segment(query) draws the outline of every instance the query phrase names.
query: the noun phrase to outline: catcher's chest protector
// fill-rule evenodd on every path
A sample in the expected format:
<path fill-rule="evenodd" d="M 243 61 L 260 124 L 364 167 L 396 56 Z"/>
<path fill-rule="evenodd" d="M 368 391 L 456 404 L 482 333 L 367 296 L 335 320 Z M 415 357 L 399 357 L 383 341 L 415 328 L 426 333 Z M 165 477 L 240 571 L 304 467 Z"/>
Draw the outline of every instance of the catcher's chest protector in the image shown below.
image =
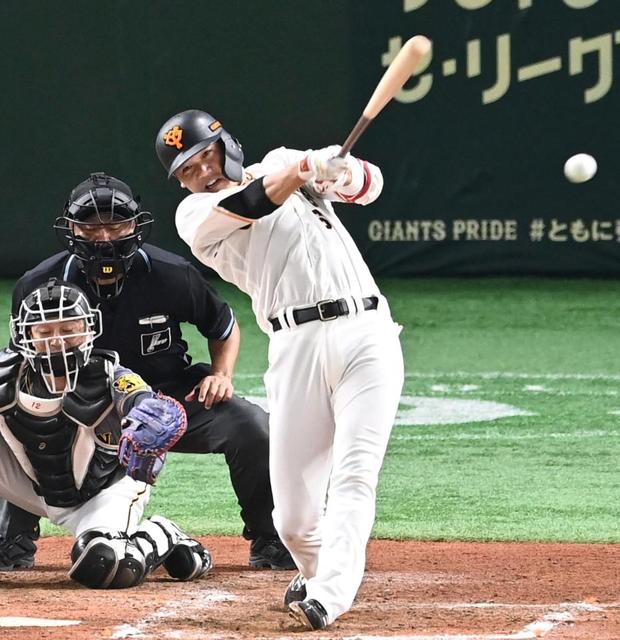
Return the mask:
<path fill-rule="evenodd" d="M 13 369 L 13 380 L 0 377 L 0 410 L 11 435 L 6 439 L 20 462 L 25 455 L 31 467 L 25 470 L 31 478 L 36 490 L 50 506 L 73 507 L 85 502 L 124 475 L 116 456 L 116 448 L 110 443 L 99 441 L 94 429 L 108 417 L 118 423 L 118 417 L 114 409 L 111 391 L 111 379 L 113 368 L 107 364 L 110 360 L 103 356 L 95 356 L 81 371 L 75 391 L 65 397 L 55 413 L 41 412 L 33 401 L 28 405 L 19 401 L 23 394 L 17 393 L 20 371 L 20 366 Z"/>

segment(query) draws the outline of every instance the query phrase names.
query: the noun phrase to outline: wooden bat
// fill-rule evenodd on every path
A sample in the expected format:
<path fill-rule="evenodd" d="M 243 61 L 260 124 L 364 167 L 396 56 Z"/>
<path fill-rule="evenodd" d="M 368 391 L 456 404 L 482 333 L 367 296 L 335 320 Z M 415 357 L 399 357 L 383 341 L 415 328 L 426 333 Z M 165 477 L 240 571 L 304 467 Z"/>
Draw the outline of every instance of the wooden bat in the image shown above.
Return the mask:
<path fill-rule="evenodd" d="M 383 75 L 368 102 L 361 116 L 345 141 L 337 157 L 344 157 L 351 149 L 372 121 L 401 88 L 414 72 L 422 59 L 431 50 L 431 41 L 423 35 L 418 35 L 411 38 L 405 43 Z"/>

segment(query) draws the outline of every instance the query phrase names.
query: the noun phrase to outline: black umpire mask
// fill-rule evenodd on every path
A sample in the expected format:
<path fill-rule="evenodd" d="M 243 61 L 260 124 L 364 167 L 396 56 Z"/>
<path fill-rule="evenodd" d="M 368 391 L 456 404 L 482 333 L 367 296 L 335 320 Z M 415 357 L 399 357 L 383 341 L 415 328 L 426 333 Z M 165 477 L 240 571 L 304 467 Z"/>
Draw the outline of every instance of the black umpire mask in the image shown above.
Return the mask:
<path fill-rule="evenodd" d="M 58 218 L 54 226 L 60 241 L 76 258 L 89 286 L 98 298 L 104 300 L 114 298 L 120 294 L 135 255 L 146 239 L 153 221 L 151 213 L 140 209 L 139 198 L 134 198 L 131 188 L 120 180 L 102 173 L 95 173 L 73 190 L 65 206 L 64 215 Z"/>

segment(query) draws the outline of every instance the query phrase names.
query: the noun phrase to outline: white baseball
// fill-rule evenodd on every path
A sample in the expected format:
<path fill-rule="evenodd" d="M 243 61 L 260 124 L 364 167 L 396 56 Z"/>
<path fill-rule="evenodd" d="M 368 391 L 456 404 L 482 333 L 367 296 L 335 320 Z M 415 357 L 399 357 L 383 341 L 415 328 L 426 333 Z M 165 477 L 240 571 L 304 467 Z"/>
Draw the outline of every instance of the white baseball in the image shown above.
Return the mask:
<path fill-rule="evenodd" d="M 597 168 L 597 163 L 594 157 L 588 154 L 580 153 L 569 158 L 564 165 L 564 173 L 566 178 L 573 183 L 582 183 L 588 181 L 596 174 Z"/>

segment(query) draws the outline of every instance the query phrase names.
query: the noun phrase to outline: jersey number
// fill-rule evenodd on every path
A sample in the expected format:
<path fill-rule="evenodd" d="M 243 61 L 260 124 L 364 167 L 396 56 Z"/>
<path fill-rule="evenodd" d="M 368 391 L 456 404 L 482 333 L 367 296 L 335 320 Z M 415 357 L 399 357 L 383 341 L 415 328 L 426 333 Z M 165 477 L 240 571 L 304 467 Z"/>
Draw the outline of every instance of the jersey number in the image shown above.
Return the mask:
<path fill-rule="evenodd" d="M 327 229 L 331 229 L 332 227 L 331 223 L 324 217 L 323 212 L 322 212 L 318 209 L 314 208 L 312 211 L 314 215 L 316 215 L 319 220 L 324 224 Z"/>
<path fill-rule="evenodd" d="M 305 199 L 314 207 L 312 210 L 313 214 L 324 224 L 327 229 L 331 229 L 332 227 L 331 223 L 325 218 L 324 214 L 318 207 L 318 203 L 306 189 L 302 188 L 300 190 Z"/>

